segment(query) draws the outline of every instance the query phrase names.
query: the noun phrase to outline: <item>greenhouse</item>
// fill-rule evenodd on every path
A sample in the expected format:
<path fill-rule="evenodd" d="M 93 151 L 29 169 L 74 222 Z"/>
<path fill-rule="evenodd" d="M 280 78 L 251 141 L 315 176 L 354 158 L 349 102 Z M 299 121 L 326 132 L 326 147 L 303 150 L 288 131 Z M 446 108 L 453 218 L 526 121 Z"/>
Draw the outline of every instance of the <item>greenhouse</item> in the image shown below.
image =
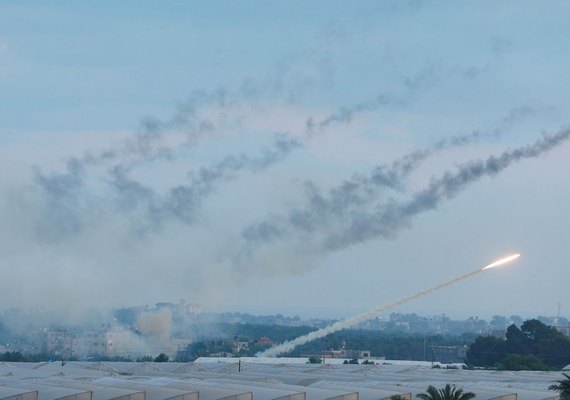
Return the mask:
<path fill-rule="evenodd" d="M 0 363 L 0 400 L 387 400 L 399 395 L 400 399 L 411 400 L 432 385 L 438 388 L 450 384 L 476 394 L 478 400 L 555 400 L 559 398 L 557 392 L 548 390 L 549 386 L 564 377 L 558 372 L 467 370 L 453 366 L 436 368 L 420 363 L 389 361 L 368 365 L 358 365 L 335 363 L 309 364 L 303 359 L 227 359 L 201 358 L 192 363 L 77 362 L 19 363 Z"/>

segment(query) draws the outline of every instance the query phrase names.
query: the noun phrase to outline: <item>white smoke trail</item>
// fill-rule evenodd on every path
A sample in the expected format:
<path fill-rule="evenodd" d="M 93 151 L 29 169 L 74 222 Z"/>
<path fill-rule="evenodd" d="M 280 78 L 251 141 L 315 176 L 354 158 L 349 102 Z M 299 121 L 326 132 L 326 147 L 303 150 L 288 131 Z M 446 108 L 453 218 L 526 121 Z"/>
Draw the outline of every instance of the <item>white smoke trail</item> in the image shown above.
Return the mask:
<path fill-rule="evenodd" d="M 518 257 L 518 255 L 513 255 L 494 262 L 488 265 L 445 282 L 433 287 L 416 293 L 400 299 L 394 302 L 352 317 L 346 318 L 324 328 L 320 329 L 273 347 L 265 351 L 256 354 L 257 357 L 275 357 L 283 353 L 289 352 L 301 345 L 355 325 L 361 322 L 372 318 L 385 311 L 421 297 L 465 279 L 491 268 L 505 263 Z"/>

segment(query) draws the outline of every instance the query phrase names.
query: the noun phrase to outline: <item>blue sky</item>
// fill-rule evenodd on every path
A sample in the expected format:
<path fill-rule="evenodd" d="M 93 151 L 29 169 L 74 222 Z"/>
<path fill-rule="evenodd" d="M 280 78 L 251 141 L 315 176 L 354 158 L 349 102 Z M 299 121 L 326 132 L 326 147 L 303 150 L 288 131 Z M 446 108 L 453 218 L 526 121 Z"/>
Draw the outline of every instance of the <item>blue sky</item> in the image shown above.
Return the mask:
<path fill-rule="evenodd" d="M 568 2 L 433 2 L 419 1 L 292 1 L 126 2 L 8 1 L 0 3 L 0 228 L 2 282 L 12 282 L 0 292 L 3 305 L 57 307 L 71 302 L 79 306 L 144 304 L 185 298 L 209 309 L 340 317 L 371 308 L 446 280 L 515 250 L 524 255 L 514 268 L 490 272 L 398 310 L 456 315 L 553 314 L 559 301 L 564 308 L 570 190 L 567 186 L 570 152 L 565 136 L 551 148 L 462 184 L 456 193 L 439 192 L 437 204 L 403 216 L 418 197 L 433 184 L 493 155 L 518 156 L 517 150 L 566 131 L 570 77 Z M 375 173 L 401 172 L 388 186 L 373 179 Z M 411 171 L 402 172 L 402 162 L 423 154 Z"/>

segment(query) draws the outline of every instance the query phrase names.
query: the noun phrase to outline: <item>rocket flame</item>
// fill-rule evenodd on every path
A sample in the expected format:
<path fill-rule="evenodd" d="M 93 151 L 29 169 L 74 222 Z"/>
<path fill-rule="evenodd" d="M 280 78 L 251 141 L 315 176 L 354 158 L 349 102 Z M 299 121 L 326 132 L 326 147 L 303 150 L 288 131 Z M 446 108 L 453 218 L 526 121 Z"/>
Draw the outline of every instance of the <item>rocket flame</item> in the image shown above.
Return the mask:
<path fill-rule="evenodd" d="M 485 270 L 499 266 L 511 261 L 521 256 L 517 253 L 503 258 L 496 261 L 482 268 L 481 270 Z"/>

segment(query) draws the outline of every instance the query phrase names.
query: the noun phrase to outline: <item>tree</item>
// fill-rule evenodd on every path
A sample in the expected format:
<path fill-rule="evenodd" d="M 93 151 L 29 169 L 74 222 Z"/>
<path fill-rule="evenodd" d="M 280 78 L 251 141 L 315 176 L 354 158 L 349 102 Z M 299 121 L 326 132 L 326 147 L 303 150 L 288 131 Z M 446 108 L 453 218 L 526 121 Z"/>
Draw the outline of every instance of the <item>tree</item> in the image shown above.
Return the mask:
<path fill-rule="evenodd" d="M 502 361 L 506 354 L 504 340 L 491 336 L 479 336 L 470 346 L 467 352 L 467 364 L 477 366 L 492 366 L 497 365 Z"/>
<path fill-rule="evenodd" d="M 192 343 L 186 347 L 186 352 L 188 355 L 190 359 L 190 361 L 194 361 L 196 359 L 200 357 L 204 357 L 208 356 L 210 352 L 208 347 L 206 343 L 203 341 L 198 341 Z"/>
<path fill-rule="evenodd" d="M 168 355 L 164 353 L 160 353 L 154 360 L 154 362 L 167 362 L 169 361 L 169 357 Z"/>
<path fill-rule="evenodd" d="M 565 379 L 557 381 L 559 383 L 557 384 L 550 385 L 548 389 L 558 391 L 560 395 L 560 400 L 570 400 L 570 375 L 563 373 Z"/>
<path fill-rule="evenodd" d="M 21 362 L 25 361 L 24 357 L 22 353 L 18 351 L 13 351 L 11 352 L 7 352 L 2 355 L 0 355 L 0 361 L 15 362 Z"/>
<path fill-rule="evenodd" d="M 514 324 L 512 324 L 507 328 L 506 335 L 506 340 L 505 347 L 508 353 L 518 353 L 523 354 L 529 352 L 529 337 L 520 329 Z"/>
<path fill-rule="evenodd" d="M 320 364 L 322 363 L 322 359 L 317 357 L 313 357 L 315 356 L 311 357 L 310 357 L 308 361 L 309 364 Z"/>
<path fill-rule="evenodd" d="M 457 388 L 447 383 L 444 388 L 438 390 L 437 388 L 432 385 L 429 385 L 425 393 L 420 393 L 415 396 L 423 400 L 469 400 L 475 397 L 475 394 L 471 392 L 464 392 L 462 388 Z"/>
<path fill-rule="evenodd" d="M 468 363 L 475 366 L 498 367 L 511 370 L 540 370 L 559 369 L 570 363 L 570 340 L 554 328 L 546 325 L 538 320 L 526 320 L 519 328 L 514 324 L 508 327 L 505 340 L 496 339 L 491 337 L 478 337 L 469 349 L 467 356 Z"/>
<path fill-rule="evenodd" d="M 566 337 L 554 327 L 548 326 L 535 319 L 526 321 L 521 326 L 521 330 L 529 339 L 529 344 L 530 352 L 546 364 L 550 366 L 561 368 L 568 364 L 570 353 L 570 343 Z"/>
<path fill-rule="evenodd" d="M 515 371 L 530 370 L 547 370 L 551 369 L 538 358 L 531 354 L 508 354 L 505 358 L 501 363 L 499 367 L 503 370 Z"/>

